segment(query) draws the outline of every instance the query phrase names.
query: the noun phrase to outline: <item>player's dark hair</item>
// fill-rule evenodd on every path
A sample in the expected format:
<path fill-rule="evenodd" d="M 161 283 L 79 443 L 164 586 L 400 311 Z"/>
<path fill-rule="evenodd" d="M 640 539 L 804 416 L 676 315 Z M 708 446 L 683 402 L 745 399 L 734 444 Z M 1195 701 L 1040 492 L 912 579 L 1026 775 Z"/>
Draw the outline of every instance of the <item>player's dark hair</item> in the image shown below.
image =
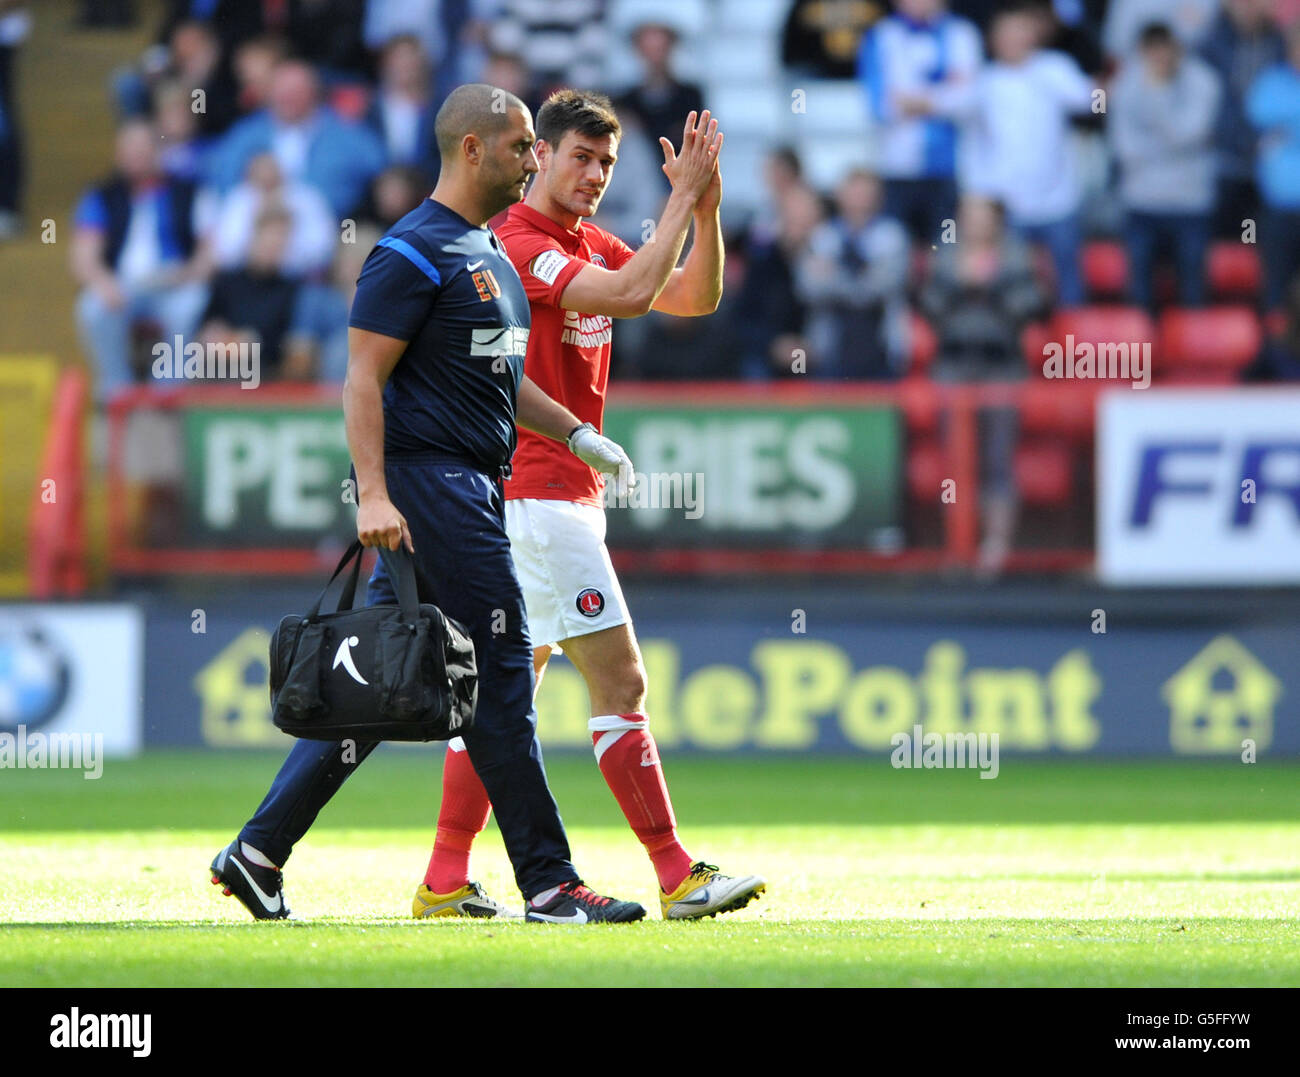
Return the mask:
<path fill-rule="evenodd" d="M 591 138 L 600 138 L 610 134 L 621 139 L 621 127 L 609 97 L 598 92 L 561 89 L 549 95 L 537 113 L 536 130 L 539 140 L 544 140 L 553 148 L 557 148 L 565 135 L 572 131 Z"/>

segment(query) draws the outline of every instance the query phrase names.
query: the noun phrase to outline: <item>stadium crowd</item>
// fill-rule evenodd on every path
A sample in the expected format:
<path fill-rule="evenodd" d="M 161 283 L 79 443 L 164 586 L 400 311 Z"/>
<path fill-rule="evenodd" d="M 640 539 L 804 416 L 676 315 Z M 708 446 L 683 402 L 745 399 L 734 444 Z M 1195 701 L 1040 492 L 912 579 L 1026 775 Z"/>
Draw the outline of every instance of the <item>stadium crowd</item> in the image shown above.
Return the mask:
<path fill-rule="evenodd" d="M 808 155 L 775 135 L 767 148 L 758 198 L 729 206 L 727 291 L 718 316 L 694 320 L 652 315 L 615 332 L 615 376 L 645 379 L 1020 379 L 1031 369 L 1025 341 L 1057 314 L 1100 303 L 1150 316 L 1227 312 L 1237 357 L 1196 369 L 1221 380 L 1300 377 L 1300 3 L 1293 0 L 917 0 L 845 4 L 792 0 L 775 44 L 792 87 L 804 78 L 854 80 L 871 122 L 871 149 L 824 191 L 808 179 Z M 439 162 L 431 124 L 442 98 L 458 83 L 481 80 L 514 91 L 535 107 L 557 85 L 602 88 L 613 95 L 626 129 L 613 182 L 596 221 L 638 247 L 666 194 L 657 137 L 679 138 L 684 114 L 710 103 L 703 87 L 678 73 L 677 49 L 722 0 L 655 6 L 618 0 L 170 0 L 154 46 L 117 73 L 109 90 L 119 119 L 112 173 L 89 187 L 75 210 L 72 269 L 80 288 L 76 317 L 102 400 L 147 372 L 148 342 L 175 337 L 262 343 L 262 380 L 340 380 L 346 365 L 346 316 L 360 263 L 380 234 L 431 190 Z M 19 146 L 5 133 L 7 41 L 0 34 L 0 217 L 15 210 L 7 179 Z M 1240 356 L 1241 309 L 1250 311 L 1249 356 Z M 1196 322 L 1213 340 L 1217 321 Z"/>

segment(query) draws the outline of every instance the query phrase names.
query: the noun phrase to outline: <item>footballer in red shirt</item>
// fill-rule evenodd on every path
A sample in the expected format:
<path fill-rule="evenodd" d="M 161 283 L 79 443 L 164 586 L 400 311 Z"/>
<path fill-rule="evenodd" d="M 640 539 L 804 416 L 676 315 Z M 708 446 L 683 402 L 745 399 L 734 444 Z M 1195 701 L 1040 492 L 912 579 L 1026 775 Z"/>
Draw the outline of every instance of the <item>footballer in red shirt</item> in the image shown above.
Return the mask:
<path fill-rule="evenodd" d="M 549 96 L 536 116 L 538 172 L 524 201 L 512 207 L 496 230 L 526 289 L 532 316 L 525 363 L 526 376 L 581 421 L 565 445 L 521 428 L 506 489 L 506 530 L 525 602 L 539 685 L 552 651 L 562 648 L 586 681 L 591 704 L 590 728 L 597 764 L 657 872 L 664 919 L 690 919 L 740 909 L 765 890 L 759 876 L 727 876 L 687 852 L 681 842 L 646 710 L 646 674 L 628 611 L 604 541 L 603 476 L 582 461 L 599 448 L 614 318 L 642 316 L 652 309 L 682 317 L 710 314 L 721 299 L 724 254 L 719 219 L 721 183 L 717 162 L 723 138 L 707 111 L 687 116 L 680 153 L 661 138 L 671 192 L 651 241 L 635 252 L 615 236 L 589 223 L 612 176 L 622 130 L 607 96 L 563 89 Z M 491 803 L 461 744 L 450 742 L 444 770 L 443 797 L 433 855 L 412 907 L 415 917 L 512 915 L 468 878 L 471 843 L 487 822 Z M 676 266 L 692 223 L 695 241 L 681 268 Z M 623 486 L 633 479 L 628 465 L 613 480 Z"/>

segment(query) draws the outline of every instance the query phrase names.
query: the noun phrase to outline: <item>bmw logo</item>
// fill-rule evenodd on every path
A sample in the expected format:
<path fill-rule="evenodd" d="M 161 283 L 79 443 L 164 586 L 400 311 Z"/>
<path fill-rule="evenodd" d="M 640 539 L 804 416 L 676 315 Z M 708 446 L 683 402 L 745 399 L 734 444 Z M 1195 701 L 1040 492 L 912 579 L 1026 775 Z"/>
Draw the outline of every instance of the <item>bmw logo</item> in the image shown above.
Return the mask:
<path fill-rule="evenodd" d="M 0 626 L 0 730 L 16 730 L 19 725 L 32 729 L 47 723 L 57 715 L 67 699 L 71 682 L 71 669 L 67 658 L 46 636 L 39 627 Z"/>

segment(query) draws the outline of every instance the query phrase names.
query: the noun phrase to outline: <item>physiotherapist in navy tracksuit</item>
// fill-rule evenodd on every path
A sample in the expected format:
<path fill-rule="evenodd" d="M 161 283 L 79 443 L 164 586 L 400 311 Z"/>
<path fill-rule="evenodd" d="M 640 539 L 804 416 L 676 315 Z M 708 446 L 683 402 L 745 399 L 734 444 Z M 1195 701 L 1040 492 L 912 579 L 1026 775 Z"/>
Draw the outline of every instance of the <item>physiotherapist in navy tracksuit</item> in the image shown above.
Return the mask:
<path fill-rule="evenodd" d="M 529 176 L 537 171 L 531 116 L 520 100 L 490 86 L 472 83 L 450 94 L 435 122 L 443 166 L 433 195 L 395 224 L 370 253 L 359 277 L 349 324 L 349 367 L 343 398 L 348 440 L 357 479 L 359 537 L 365 545 L 410 548 L 430 593 L 420 595 L 466 626 L 475 644 L 479 676 L 476 722 L 465 740 L 470 757 L 489 794 L 530 920 L 570 923 L 637 920 L 645 914 L 640 905 L 603 897 L 584 887 L 571 863 L 567 837 L 544 772 L 532 702 L 534 671 L 524 606 L 506 537 L 501 484 L 516 443 L 515 422 L 564 441 L 590 465 L 627 481 L 632 469 L 624 451 L 547 396 L 522 374 L 531 313 L 522 282 L 486 221 L 523 197 Z M 295 744 L 254 817 L 212 863 L 213 877 L 261 920 L 287 917 L 280 868 L 326 802 L 376 745 L 360 742 L 345 752 L 343 744 L 300 740 Z M 368 603 L 397 603 L 394 589 L 380 561 L 369 582 Z"/>

